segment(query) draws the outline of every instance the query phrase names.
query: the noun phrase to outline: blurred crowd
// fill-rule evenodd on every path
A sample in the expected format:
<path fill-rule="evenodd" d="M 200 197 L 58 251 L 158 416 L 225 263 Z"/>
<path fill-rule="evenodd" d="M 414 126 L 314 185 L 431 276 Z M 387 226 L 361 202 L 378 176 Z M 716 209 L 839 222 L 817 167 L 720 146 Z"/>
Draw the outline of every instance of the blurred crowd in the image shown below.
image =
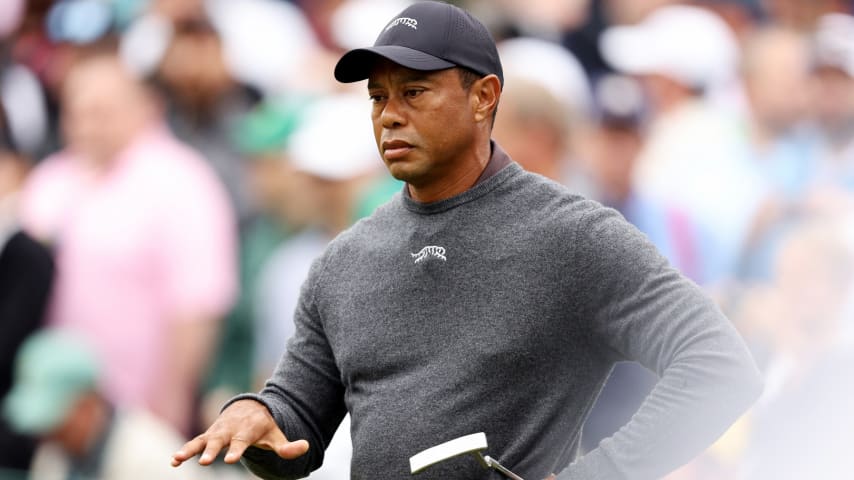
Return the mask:
<path fill-rule="evenodd" d="M 241 468 L 220 464 L 211 469 L 169 468 L 169 456 L 184 440 L 204 430 L 232 394 L 261 388 L 286 346 L 302 279 L 329 240 L 399 192 L 403 186 L 386 173 L 373 140 L 366 86 L 336 84 L 331 71 L 342 51 L 371 44 L 384 25 L 411 2 L 398 0 L 4 0 L 0 2 L 0 399 L 0 478 L 68 479 L 247 478 Z M 757 404 L 707 452 L 667 478 L 671 480 L 852 478 L 854 470 L 846 460 L 854 445 L 854 16 L 854 2 L 839 0 L 457 0 L 485 22 L 498 42 L 506 77 L 493 136 L 519 164 L 617 210 L 647 235 L 674 266 L 712 295 L 747 340 L 765 377 L 765 392 Z M 618 364 L 585 425 L 583 444 L 590 449 L 628 420 L 656 380 L 638 364 Z M 314 479 L 349 478 L 346 420 Z"/>

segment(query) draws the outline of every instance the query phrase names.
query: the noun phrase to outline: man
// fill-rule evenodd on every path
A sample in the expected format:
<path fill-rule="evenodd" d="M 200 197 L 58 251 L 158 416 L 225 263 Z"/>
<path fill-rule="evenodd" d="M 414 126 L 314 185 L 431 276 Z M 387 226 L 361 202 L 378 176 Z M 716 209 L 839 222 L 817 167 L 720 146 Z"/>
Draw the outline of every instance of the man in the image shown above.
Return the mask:
<path fill-rule="evenodd" d="M 149 409 L 179 430 L 189 432 L 196 390 L 216 339 L 221 315 L 227 311 L 236 290 L 234 270 L 234 219 L 224 190 L 206 161 L 168 132 L 151 93 L 138 82 L 112 53 L 96 53 L 75 63 L 63 85 L 62 106 L 66 149 L 42 161 L 31 173 L 20 197 L 22 225 L 37 238 L 56 246 L 58 271 L 48 322 L 79 331 L 92 340 L 106 364 L 105 392 L 110 400 L 122 406 L 132 405 Z"/>
<path fill-rule="evenodd" d="M 571 136 L 570 108 L 544 87 L 531 81 L 515 76 L 509 77 L 512 82 L 502 93 L 502 115 L 497 117 L 493 132 L 493 138 L 504 146 L 506 151 L 527 171 L 540 174 L 558 182 L 562 182 L 571 168 L 570 148 Z M 569 183 L 575 179 L 565 178 Z"/>
<path fill-rule="evenodd" d="M 302 184 L 299 193 L 311 207 L 306 209 L 307 227 L 292 236 L 272 253 L 261 271 L 256 298 L 256 324 L 260 339 L 257 352 L 256 371 L 263 381 L 272 374 L 282 354 L 283 341 L 294 334 L 294 313 L 299 302 L 300 287 L 308 276 L 313 259 L 321 255 L 330 241 L 353 223 L 355 207 L 364 193 L 376 182 L 379 174 L 385 174 L 371 135 L 371 126 L 364 121 L 372 106 L 362 96 L 351 94 L 334 94 L 315 101 L 306 107 L 280 161 L 289 162 L 295 181 Z M 312 474 L 312 480 L 337 480 L 350 477 L 351 448 L 349 434 L 349 419 L 345 418 L 327 449 L 323 466 Z M 329 130 L 341 132 L 337 142 L 322 150 L 315 147 L 325 141 Z"/>
<path fill-rule="evenodd" d="M 30 166 L 29 161 L 19 149 L 17 139 L 11 130 L 2 100 L 0 103 L 0 397 L 5 396 L 12 386 L 13 366 L 15 354 L 23 341 L 43 323 L 44 314 L 54 274 L 54 266 L 51 254 L 45 247 L 21 231 L 17 219 L 17 203 L 18 193 Z M 26 470 L 35 449 L 35 439 L 15 433 L 4 419 L 0 418 L 0 469 Z"/>
<path fill-rule="evenodd" d="M 387 25 L 373 47 L 347 52 L 336 66 L 336 78 L 347 83 L 367 78 L 376 141 L 389 171 L 408 185 L 403 193 L 334 240 L 312 267 L 295 316 L 296 331 L 277 370 L 260 394 L 235 397 L 208 431 L 184 445 L 172 458 L 175 466 L 198 454 L 207 465 L 226 447 L 225 462 L 236 462 L 242 456 L 246 465 L 262 478 L 300 478 L 321 465 L 324 448 L 346 412 L 351 413 L 353 449 L 351 478 L 409 479 L 408 457 L 424 449 L 467 433 L 485 431 L 492 453 L 523 478 L 541 479 L 555 473 L 562 479 L 656 478 L 692 457 L 722 432 L 758 395 L 758 372 L 740 337 L 707 297 L 670 267 L 646 240 L 613 211 L 573 195 L 557 184 L 522 170 L 489 137 L 502 86 L 502 71 L 494 43 L 484 26 L 465 11 L 443 3 L 422 2 L 409 7 Z M 633 420 L 591 452 L 576 459 L 581 425 L 615 360 L 635 358 L 662 377 Z M 494 479 L 470 457 L 460 457 L 429 467 L 419 479 Z"/>
<path fill-rule="evenodd" d="M 819 158 L 816 175 L 819 186 L 838 194 L 838 190 L 854 191 L 854 37 L 854 16 L 843 14 L 830 14 L 823 17 L 819 23 L 814 38 L 812 82 L 812 90 L 811 106 L 818 124 L 824 147 Z"/>
<path fill-rule="evenodd" d="M 64 330 L 48 329 L 34 333 L 25 341 L 16 357 L 14 387 L 2 401 L 4 419 L 19 433 L 37 436 L 42 442 L 30 466 L 30 478 L 44 480 L 91 479 L 112 479 L 135 480 L 150 479 L 197 480 L 209 478 L 212 472 L 189 469 L 180 474 L 156 459 L 182 443 L 182 437 L 161 420 L 144 410 L 116 408 L 99 391 L 101 362 L 87 342 Z"/>
<path fill-rule="evenodd" d="M 382 170 L 382 164 L 371 136 L 371 130 L 367 122 L 357 123 L 367 117 L 371 108 L 362 96 L 350 94 L 335 94 L 313 102 L 304 108 L 296 127 L 278 161 L 287 164 L 292 201 L 301 211 L 303 228 L 278 246 L 271 254 L 259 272 L 258 288 L 254 295 L 255 321 L 258 337 L 255 368 L 259 386 L 272 374 L 283 352 L 283 342 L 293 334 L 293 316 L 299 301 L 300 287 L 308 275 L 313 259 L 321 255 L 330 241 L 353 223 L 353 211 L 359 197 Z M 318 149 L 317 145 L 325 141 L 330 129 L 347 136 L 324 149 Z"/>
<path fill-rule="evenodd" d="M 645 141 L 635 161 L 632 181 L 638 193 L 648 198 L 674 206 L 690 215 L 695 224 L 705 232 L 701 268 L 705 285 L 721 285 L 734 273 L 751 222 L 764 192 L 764 183 L 755 168 L 745 160 L 741 131 L 734 127 L 727 98 L 731 98 L 740 52 L 734 33 L 720 17 L 705 8 L 688 5 L 668 5 L 655 10 L 636 25 L 615 26 L 605 30 L 600 38 L 600 47 L 606 60 L 616 69 L 639 80 L 647 97 L 650 114 L 644 127 Z"/>

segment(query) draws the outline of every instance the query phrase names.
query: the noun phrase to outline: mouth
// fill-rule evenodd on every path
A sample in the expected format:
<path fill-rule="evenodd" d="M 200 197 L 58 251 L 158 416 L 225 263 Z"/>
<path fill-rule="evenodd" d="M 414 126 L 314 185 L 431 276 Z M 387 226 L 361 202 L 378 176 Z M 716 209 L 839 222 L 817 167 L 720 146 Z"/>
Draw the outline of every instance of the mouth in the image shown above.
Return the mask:
<path fill-rule="evenodd" d="M 407 142 L 400 140 L 382 141 L 382 149 L 385 159 L 390 161 L 402 158 L 410 152 L 414 147 Z"/>

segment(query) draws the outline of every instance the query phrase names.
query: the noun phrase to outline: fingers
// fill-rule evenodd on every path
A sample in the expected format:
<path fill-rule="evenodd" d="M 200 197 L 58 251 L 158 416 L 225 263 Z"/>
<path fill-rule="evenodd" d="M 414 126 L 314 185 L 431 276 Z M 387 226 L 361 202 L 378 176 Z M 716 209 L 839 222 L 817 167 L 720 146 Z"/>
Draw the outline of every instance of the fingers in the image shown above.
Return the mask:
<path fill-rule="evenodd" d="M 231 464 L 238 462 L 241 457 L 246 449 L 251 443 L 247 441 L 239 438 L 233 438 L 230 444 L 229 449 L 224 458 L 224 462 Z"/>
<path fill-rule="evenodd" d="M 199 464 L 206 466 L 214 462 L 217 456 L 226 445 L 230 447 L 224 457 L 225 463 L 233 464 L 238 462 L 247 448 L 253 443 L 241 438 L 234 437 L 226 444 L 219 438 L 202 435 L 185 444 L 178 452 L 173 455 L 171 466 L 178 467 L 185 461 L 200 453 Z M 309 449 L 309 444 L 306 440 L 288 441 L 283 436 L 272 445 L 257 445 L 262 448 L 266 447 L 275 451 L 277 455 L 284 459 L 295 459 L 305 454 Z"/>
<path fill-rule="evenodd" d="M 284 459 L 294 459 L 303 455 L 309 450 L 309 443 L 305 440 L 299 440 L 291 442 L 286 442 L 275 449 L 277 455 Z"/>
<path fill-rule="evenodd" d="M 199 436 L 188 442 L 179 450 L 173 454 L 171 465 L 174 467 L 178 467 L 184 462 L 201 453 L 199 461 L 200 465 L 210 465 L 216 458 L 219 452 L 228 444 L 218 437 L 207 433 Z"/>
<path fill-rule="evenodd" d="M 171 464 L 176 467 L 196 455 L 200 455 L 199 463 L 204 466 L 212 464 L 223 449 L 229 447 L 224 457 L 225 463 L 236 463 L 250 445 L 264 449 L 271 450 L 284 459 L 293 459 L 305 454 L 309 447 L 308 442 L 304 440 L 290 442 L 278 427 L 266 407 L 262 404 L 253 400 L 241 400 L 230 405 L 206 432 L 187 443 L 173 455 Z"/>
<path fill-rule="evenodd" d="M 227 444 L 218 437 L 213 436 L 208 438 L 206 446 L 199 460 L 199 464 L 206 466 L 214 462 L 217 456 L 226 445 Z"/>
<path fill-rule="evenodd" d="M 201 435 L 183 445 L 180 450 L 173 454 L 172 463 L 171 461 L 172 466 L 177 467 L 187 460 L 202 452 L 206 445 L 206 440 Z"/>

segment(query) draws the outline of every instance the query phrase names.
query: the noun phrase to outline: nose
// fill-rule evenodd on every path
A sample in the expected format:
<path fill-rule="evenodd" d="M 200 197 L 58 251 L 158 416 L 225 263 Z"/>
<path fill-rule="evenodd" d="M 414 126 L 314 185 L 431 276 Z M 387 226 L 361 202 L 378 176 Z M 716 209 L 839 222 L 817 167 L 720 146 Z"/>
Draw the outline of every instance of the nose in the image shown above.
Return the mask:
<path fill-rule="evenodd" d="M 405 118 L 401 109 L 400 101 L 393 96 L 390 96 L 386 101 L 380 114 L 380 118 L 382 126 L 387 129 L 397 128 L 405 124 Z"/>

